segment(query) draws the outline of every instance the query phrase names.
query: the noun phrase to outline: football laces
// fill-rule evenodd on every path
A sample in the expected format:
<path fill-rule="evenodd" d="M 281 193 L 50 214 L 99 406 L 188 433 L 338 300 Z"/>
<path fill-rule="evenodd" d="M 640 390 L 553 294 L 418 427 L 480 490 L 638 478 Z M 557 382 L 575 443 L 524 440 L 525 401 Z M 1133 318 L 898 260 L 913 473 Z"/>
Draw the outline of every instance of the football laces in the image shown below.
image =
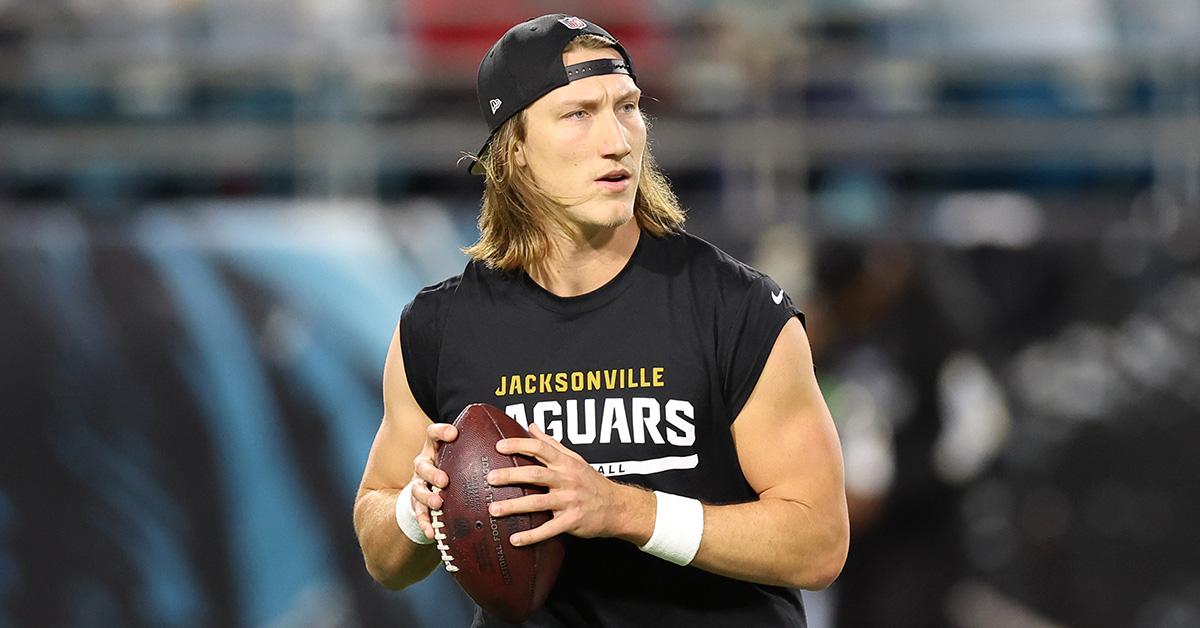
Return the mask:
<path fill-rule="evenodd" d="M 444 542 L 447 537 L 442 531 L 445 525 L 445 523 L 439 519 L 443 514 L 443 510 L 430 510 L 431 524 L 434 529 L 435 534 L 436 546 L 440 552 L 442 561 L 447 572 L 453 573 L 459 571 L 458 567 L 453 564 L 454 557 L 447 552 L 450 548 Z M 432 490 L 435 494 L 441 492 L 441 488 L 433 485 Z"/>

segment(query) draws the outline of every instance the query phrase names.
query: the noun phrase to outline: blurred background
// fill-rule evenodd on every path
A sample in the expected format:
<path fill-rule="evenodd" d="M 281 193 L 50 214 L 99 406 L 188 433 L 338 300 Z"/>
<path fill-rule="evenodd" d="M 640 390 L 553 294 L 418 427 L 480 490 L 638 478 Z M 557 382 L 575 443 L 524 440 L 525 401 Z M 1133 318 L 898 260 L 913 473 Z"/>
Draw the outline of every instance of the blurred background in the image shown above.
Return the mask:
<path fill-rule="evenodd" d="M 689 212 L 689 229 L 774 276 L 807 312 L 819 377 L 843 440 L 854 533 L 850 561 L 835 587 L 806 597 L 812 626 L 1200 626 L 1200 500 L 1192 483 L 1200 472 L 1200 160 L 1200 2 L 1189 0 L 814 0 L 798 3 L 660 0 L 606 2 L 378 0 L 0 0 L 0 626 L 466 626 L 470 606 L 444 572 L 400 593 L 383 591 L 364 570 L 351 523 L 352 499 L 382 410 L 379 386 L 384 355 L 401 309 L 421 287 L 462 271 L 483 184 L 455 163 L 486 136 L 474 95 L 475 68 L 486 47 L 515 22 L 548 12 L 578 13 L 609 28 L 636 59 L 656 155 Z"/>

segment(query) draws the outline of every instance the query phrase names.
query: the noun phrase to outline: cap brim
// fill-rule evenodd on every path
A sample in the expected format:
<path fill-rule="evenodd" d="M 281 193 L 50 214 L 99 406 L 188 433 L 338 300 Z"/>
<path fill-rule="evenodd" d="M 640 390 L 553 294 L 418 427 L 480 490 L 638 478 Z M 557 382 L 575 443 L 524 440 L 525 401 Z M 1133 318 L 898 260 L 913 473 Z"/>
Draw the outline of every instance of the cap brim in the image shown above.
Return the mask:
<path fill-rule="evenodd" d="M 489 136 L 480 149 L 476 154 L 477 158 L 469 160 L 468 170 L 469 174 L 481 176 L 485 174 L 485 170 L 482 166 L 481 161 L 489 147 L 493 136 Z"/>

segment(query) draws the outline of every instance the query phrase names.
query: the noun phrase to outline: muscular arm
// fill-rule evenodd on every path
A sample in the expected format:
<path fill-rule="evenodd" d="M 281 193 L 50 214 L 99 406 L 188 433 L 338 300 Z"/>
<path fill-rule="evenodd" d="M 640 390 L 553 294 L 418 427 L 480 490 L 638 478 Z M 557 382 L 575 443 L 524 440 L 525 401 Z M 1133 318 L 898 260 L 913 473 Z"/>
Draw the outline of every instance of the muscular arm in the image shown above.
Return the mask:
<path fill-rule="evenodd" d="M 691 565 L 721 575 L 760 583 L 819 590 L 831 584 L 844 565 L 848 547 L 849 530 L 840 446 L 829 412 L 817 386 L 806 334 L 795 318 L 783 327 L 753 392 L 731 428 L 742 471 L 760 500 L 737 505 L 704 505 L 705 521 L 701 545 Z M 520 452 L 539 457 L 547 466 L 492 471 L 493 483 L 527 482 L 549 486 L 551 493 L 493 503 L 493 515 L 535 510 L 553 510 L 554 519 L 535 530 L 514 535 L 514 543 L 527 545 L 563 532 L 583 537 L 616 536 L 640 546 L 649 540 L 655 524 L 655 497 L 647 490 L 610 481 L 593 470 L 577 454 L 533 428 L 534 439 L 508 439 L 497 446 L 502 453 Z"/>
<path fill-rule="evenodd" d="M 692 565 L 721 575 L 768 584 L 819 590 L 829 585 L 841 571 L 848 549 L 849 530 L 840 443 L 828 410 L 816 382 L 807 336 L 797 319 L 790 320 L 781 331 L 756 386 L 732 428 L 741 469 L 760 499 L 755 502 L 722 506 L 705 505 L 705 525 L 701 545 Z"/>
<path fill-rule="evenodd" d="M 395 511 L 397 496 L 414 475 L 414 459 L 422 451 L 427 439 L 427 430 L 431 423 L 413 397 L 408 384 L 400 348 L 399 327 L 390 344 L 383 377 L 384 416 L 372 446 L 354 505 L 354 523 L 368 572 L 387 588 L 401 589 L 426 577 L 439 561 L 439 555 L 432 545 L 424 546 L 413 543 L 396 524 Z"/>

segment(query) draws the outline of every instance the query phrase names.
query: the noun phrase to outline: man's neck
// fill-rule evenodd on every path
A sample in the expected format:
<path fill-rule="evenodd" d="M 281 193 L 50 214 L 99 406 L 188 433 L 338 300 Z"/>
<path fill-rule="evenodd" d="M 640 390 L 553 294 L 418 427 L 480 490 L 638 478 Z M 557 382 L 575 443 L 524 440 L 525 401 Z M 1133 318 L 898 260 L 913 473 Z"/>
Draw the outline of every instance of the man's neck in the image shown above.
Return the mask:
<path fill-rule="evenodd" d="M 640 236 L 640 229 L 635 218 L 623 225 L 612 229 L 605 229 L 588 235 L 561 239 L 556 249 L 544 263 L 527 269 L 528 274 L 539 285 L 551 293 L 563 297 L 572 297 L 592 292 L 612 280 L 626 265 L 634 252 Z"/>

